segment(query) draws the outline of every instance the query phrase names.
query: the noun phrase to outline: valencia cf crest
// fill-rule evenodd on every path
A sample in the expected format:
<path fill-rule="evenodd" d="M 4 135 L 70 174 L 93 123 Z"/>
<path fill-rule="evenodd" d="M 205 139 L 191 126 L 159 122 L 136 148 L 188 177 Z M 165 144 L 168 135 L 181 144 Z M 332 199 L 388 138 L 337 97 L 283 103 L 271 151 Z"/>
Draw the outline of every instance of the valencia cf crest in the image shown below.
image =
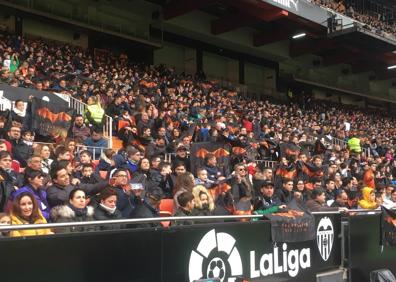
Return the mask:
<path fill-rule="evenodd" d="M 323 260 L 326 261 L 328 260 L 331 254 L 332 249 L 334 240 L 334 230 L 332 222 L 329 217 L 323 217 L 320 221 L 317 228 L 317 244 L 319 252 Z"/>

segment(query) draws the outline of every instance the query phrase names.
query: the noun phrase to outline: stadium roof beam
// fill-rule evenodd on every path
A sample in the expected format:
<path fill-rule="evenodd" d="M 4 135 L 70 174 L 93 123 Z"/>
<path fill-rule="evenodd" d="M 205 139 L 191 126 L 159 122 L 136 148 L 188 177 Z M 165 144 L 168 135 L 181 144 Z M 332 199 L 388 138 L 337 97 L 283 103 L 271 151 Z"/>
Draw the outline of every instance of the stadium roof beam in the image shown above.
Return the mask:
<path fill-rule="evenodd" d="M 269 22 L 288 16 L 288 12 L 284 10 L 278 9 L 274 10 L 265 10 L 257 14 L 253 14 L 248 11 L 247 12 L 243 11 L 236 15 L 231 15 L 212 21 L 211 25 L 211 29 L 212 33 L 216 35 L 237 29 L 238 28 L 254 24 L 260 21 L 264 21 Z"/>
<path fill-rule="evenodd" d="M 203 8 L 208 5 L 212 3 L 216 2 L 216 0 L 173 0 L 163 8 L 163 11 L 164 19 L 167 20 L 177 17 L 195 10 Z"/>
<path fill-rule="evenodd" d="M 289 48 L 289 55 L 293 58 L 308 54 L 311 54 L 323 51 L 332 49 L 336 47 L 336 42 L 332 40 L 320 40 L 308 39 L 310 40 L 295 41 L 291 41 Z"/>
<path fill-rule="evenodd" d="M 253 44 L 256 48 L 257 47 L 283 40 L 289 39 L 291 32 L 287 30 L 275 30 L 274 28 L 274 31 L 261 33 L 254 35 L 253 40 Z"/>
<path fill-rule="evenodd" d="M 323 66 L 331 66 L 339 64 L 349 63 L 360 59 L 361 57 L 361 55 L 360 54 L 349 51 L 344 50 L 340 53 L 338 53 L 334 55 L 328 55 L 324 56 L 322 63 L 323 63 Z"/>

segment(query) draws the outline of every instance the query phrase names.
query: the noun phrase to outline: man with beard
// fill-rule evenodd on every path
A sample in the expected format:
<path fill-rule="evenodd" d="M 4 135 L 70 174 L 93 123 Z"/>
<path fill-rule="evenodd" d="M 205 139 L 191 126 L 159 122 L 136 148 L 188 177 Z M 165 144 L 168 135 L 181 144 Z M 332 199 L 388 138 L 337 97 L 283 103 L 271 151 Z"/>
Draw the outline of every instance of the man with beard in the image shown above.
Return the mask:
<path fill-rule="evenodd" d="M 23 141 L 21 138 L 21 128 L 16 126 L 11 126 L 11 127 L 7 133 L 7 140 L 11 143 L 12 147 L 12 153 L 15 159 L 20 163 L 21 167 L 26 167 L 26 160 L 33 154 L 33 150 L 31 146 L 29 146 L 25 143 Z"/>
<path fill-rule="evenodd" d="M 276 212 L 286 207 L 286 205 L 283 205 L 279 199 L 274 195 L 274 185 L 273 183 L 269 181 L 265 181 L 260 188 L 258 196 L 254 199 L 254 206 L 253 208 L 257 214 L 264 214 Z"/>
<path fill-rule="evenodd" d="M 91 136 L 91 132 L 89 128 L 84 123 L 84 119 L 82 115 L 76 115 L 75 120 L 72 127 L 71 128 L 69 136 L 74 139 L 79 139 L 84 140 Z"/>

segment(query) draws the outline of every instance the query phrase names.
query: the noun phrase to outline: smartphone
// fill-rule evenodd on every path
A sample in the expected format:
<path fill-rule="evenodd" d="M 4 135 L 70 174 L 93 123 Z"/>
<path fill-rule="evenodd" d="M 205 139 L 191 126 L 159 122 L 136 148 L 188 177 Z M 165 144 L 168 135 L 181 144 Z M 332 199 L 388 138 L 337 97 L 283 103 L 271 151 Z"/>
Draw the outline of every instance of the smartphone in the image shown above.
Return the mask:
<path fill-rule="evenodd" d="M 134 190 L 142 190 L 144 189 L 142 183 L 131 183 L 131 189 Z"/>

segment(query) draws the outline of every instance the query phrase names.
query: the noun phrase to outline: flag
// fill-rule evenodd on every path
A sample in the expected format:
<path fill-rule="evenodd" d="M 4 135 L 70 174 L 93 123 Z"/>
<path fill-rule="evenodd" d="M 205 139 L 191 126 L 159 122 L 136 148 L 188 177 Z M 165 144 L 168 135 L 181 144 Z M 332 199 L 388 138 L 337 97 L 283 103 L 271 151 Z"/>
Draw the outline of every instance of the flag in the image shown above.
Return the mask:
<path fill-rule="evenodd" d="M 205 158 L 209 153 L 214 154 L 217 160 L 217 167 L 221 168 L 224 175 L 228 175 L 228 172 L 230 164 L 230 150 L 231 150 L 230 146 L 222 142 L 213 143 L 211 142 L 199 142 L 197 143 L 193 143 L 191 147 L 190 154 L 191 168 L 191 172 L 195 174 L 197 169 L 205 165 Z"/>
<path fill-rule="evenodd" d="M 35 132 L 43 136 L 49 136 L 54 138 L 58 137 L 62 135 L 66 136 L 69 129 L 72 123 L 73 118 L 74 114 L 74 110 L 66 106 L 59 104 L 46 102 L 46 101 L 37 98 L 33 98 L 31 106 L 31 110 L 32 128 Z"/>
<path fill-rule="evenodd" d="M 381 209 L 382 209 L 381 222 L 382 245 L 387 246 L 396 246 L 396 211 L 392 210 L 390 210 L 382 206 Z"/>
<path fill-rule="evenodd" d="M 311 213 L 301 206 L 294 200 L 287 205 L 287 210 L 276 213 L 268 214 L 264 216 L 271 220 L 271 236 L 273 242 L 296 242 L 314 240 L 316 236 L 315 233 L 315 221 L 314 217 Z"/>

